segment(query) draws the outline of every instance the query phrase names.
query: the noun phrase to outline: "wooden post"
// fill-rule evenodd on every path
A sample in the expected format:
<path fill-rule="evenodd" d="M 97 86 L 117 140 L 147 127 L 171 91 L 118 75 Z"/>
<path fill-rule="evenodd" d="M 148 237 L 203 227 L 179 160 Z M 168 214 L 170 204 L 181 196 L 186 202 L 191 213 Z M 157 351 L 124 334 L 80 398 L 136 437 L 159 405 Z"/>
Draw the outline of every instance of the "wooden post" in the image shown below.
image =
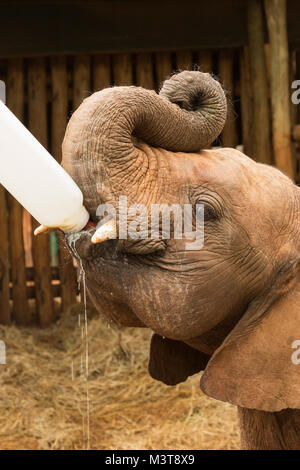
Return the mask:
<path fill-rule="evenodd" d="M 111 86 L 110 61 L 110 54 L 99 54 L 94 56 L 93 61 L 93 91 L 95 92 Z"/>
<path fill-rule="evenodd" d="M 296 54 L 297 56 L 296 50 L 292 49 L 290 52 L 289 63 L 289 82 L 292 86 L 293 81 L 298 79 L 297 78 L 297 69 Z M 297 111 L 298 105 L 293 103 L 291 98 L 290 102 L 291 118 L 291 130 L 297 123 Z M 294 90 L 291 86 L 291 95 Z"/>
<path fill-rule="evenodd" d="M 45 148 L 47 148 L 47 108 L 46 85 L 46 65 L 44 59 L 30 59 L 28 66 L 28 107 L 29 129 Z M 51 275 L 50 260 L 49 239 L 48 235 L 44 234 L 37 237 L 33 237 L 33 255 L 35 278 L 36 299 L 39 321 L 42 326 L 47 326 L 55 320 L 55 315 L 51 287 Z M 33 221 L 33 229 L 39 224 L 35 221 Z"/>
<path fill-rule="evenodd" d="M 140 53 L 136 55 L 136 72 L 137 86 L 140 86 L 144 88 L 151 89 L 151 90 L 155 88 L 154 84 L 153 69 L 153 58 L 151 53 Z"/>
<path fill-rule="evenodd" d="M 271 70 L 270 61 L 270 47 L 269 43 L 265 43 L 264 46 L 265 59 L 266 67 L 266 80 L 267 84 L 268 98 L 270 102 L 271 92 L 271 73 L 270 68 Z M 271 118 L 270 121 L 271 123 Z"/>
<path fill-rule="evenodd" d="M 157 52 L 155 55 L 156 72 L 157 84 L 157 88 L 160 89 L 163 83 L 171 74 L 173 70 L 172 63 L 172 57 L 170 52 Z"/>
<path fill-rule="evenodd" d="M 233 100 L 234 99 L 233 70 L 233 51 L 228 49 L 222 49 L 219 54 L 219 74 L 221 83 L 229 94 L 227 119 L 223 131 L 221 135 L 223 147 L 235 147 L 238 143 L 238 139 L 236 123 L 236 116 L 235 116 Z"/>
<path fill-rule="evenodd" d="M 241 109 L 242 141 L 244 153 L 249 156 L 253 156 L 253 149 L 252 145 L 253 137 L 253 102 L 251 84 L 250 78 L 248 46 L 244 46 L 240 52 L 240 95 Z"/>
<path fill-rule="evenodd" d="M 0 214 L 1 218 L 0 231 L 0 324 L 9 324 L 11 320 L 10 303 L 9 304 L 10 296 L 10 289 L 9 285 L 10 277 L 10 269 L 9 246 L 9 231 L 8 206 L 8 202 L 7 198 L 8 194 L 4 187 L 0 184 Z"/>
<path fill-rule="evenodd" d="M 300 51 L 297 50 L 296 55 L 296 76 L 299 80 L 300 78 Z M 298 123 L 300 123 L 300 107 L 299 105 L 297 106 L 296 121 Z M 294 89 L 293 91 L 295 91 Z M 299 98 L 299 95 L 298 96 Z"/>
<path fill-rule="evenodd" d="M 11 319 L 10 311 L 9 298 L 9 246 L 8 223 L 8 212 L 6 196 L 6 191 L 2 185 L 0 188 L 0 212 L 1 216 L 0 233 L 0 323 L 5 324 L 9 324 Z"/>
<path fill-rule="evenodd" d="M 177 70 L 181 71 L 186 70 L 192 70 L 193 66 L 193 55 L 191 51 L 183 51 L 185 50 L 176 52 L 176 62 Z"/>
<path fill-rule="evenodd" d="M 271 164 L 272 158 L 270 131 L 270 121 L 269 98 L 267 71 L 264 44 L 263 13 L 261 0 L 252 0 L 248 2 L 248 31 L 249 53 L 250 81 L 251 80 L 253 99 L 253 118 L 254 122 L 253 129 L 253 158 L 260 162 Z"/>
<path fill-rule="evenodd" d="M 85 98 L 91 94 L 91 87 L 90 64 L 90 56 L 86 55 L 76 55 L 74 59 L 73 98 L 73 110 L 76 110 L 81 104 Z"/>
<path fill-rule="evenodd" d="M 133 83 L 132 63 L 132 59 L 130 54 L 114 54 L 112 57 L 113 70 L 114 86 L 121 86 L 132 85 Z"/>
<path fill-rule="evenodd" d="M 51 152 L 55 159 L 60 163 L 62 158 L 61 147 L 66 127 L 68 114 L 68 82 L 66 60 L 64 56 L 51 57 L 52 106 L 51 111 L 52 111 L 51 120 L 52 127 L 51 138 Z M 74 267 L 72 258 L 65 246 L 62 233 L 58 233 L 60 270 L 59 271 L 61 290 L 62 310 L 67 311 L 76 301 L 77 290 L 76 271 Z"/>
<path fill-rule="evenodd" d="M 295 143 L 294 149 L 295 151 L 294 158 L 295 156 L 295 180 L 298 185 L 300 182 L 300 123 L 300 108 L 299 104 L 297 105 L 293 105 L 293 106 L 295 110 L 295 114 L 294 121 L 296 125 L 295 125 L 293 133 L 294 139 L 295 137 L 295 133 L 297 133 L 296 129 L 298 126 L 298 135 L 299 139 Z M 295 57 L 295 77 L 296 79 L 300 77 L 300 52 L 296 50 Z M 299 94 L 297 94 L 298 99 L 299 98 Z M 293 92 L 297 90 L 293 89 Z M 296 88 L 299 89 L 299 87 Z"/>
<path fill-rule="evenodd" d="M 297 78 L 296 55 L 296 50 L 292 49 L 290 52 L 289 65 L 289 83 L 292 84 Z M 292 147 L 293 170 L 295 181 L 297 184 L 299 181 L 299 169 L 298 171 L 299 164 L 297 160 L 297 150 L 298 144 L 292 138 L 291 149 Z M 294 104 L 291 98 L 290 103 L 290 109 L 291 125 L 292 135 L 293 137 L 293 132 L 297 123 L 297 111 L 298 105 Z M 291 94 L 294 90 L 291 87 Z"/>
<path fill-rule="evenodd" d="M 29 320 L 29 309 L 27 297 L 26 278 L 25 256 L 23 234 L 23 208 L 14 197 L 7 193 L 9 205 L 9 240 L 12 290 L 13 308 L 12 315 L 17 324 L 28 324 Z M 24 84 L 23 59 L 9 59 L 7 69 L 7 105 L 11 111 L 15 114 L 20 121 L 23 121 L 24 113 Z"/>
<path fill-rule="evenodd" d="M 272 126 L 273 132 L 273 142 L 275 163 L 278 168 L 290 177 L 294 178 L 291 141 L 291 127 L 290 110 L 291 90 L 289 80 L 289 57 L 287 33 L 286 18 L 286 0 L 266 0 L 264 2 L 268 28 L 270 45 L 271 79 Z"/>
<path fill-rule="evenodd" d="M 198 52 L 198 59 L 197 59 L 199 67 L 201 72 L 212 73 L 213 71 L 213 58 L 212 51 L 203 49 Z"/>

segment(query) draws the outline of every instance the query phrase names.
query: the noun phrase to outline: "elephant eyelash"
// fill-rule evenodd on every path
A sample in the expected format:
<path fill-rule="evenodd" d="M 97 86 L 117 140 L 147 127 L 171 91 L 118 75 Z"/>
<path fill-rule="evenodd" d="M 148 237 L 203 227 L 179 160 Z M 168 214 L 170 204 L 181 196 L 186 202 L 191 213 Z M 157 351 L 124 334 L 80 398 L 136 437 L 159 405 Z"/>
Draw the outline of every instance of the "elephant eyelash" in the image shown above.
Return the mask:
<path fill-rule="evenodd" d="M 196 203 L 200 205 L 200 204 L 204 206 L 204 211 L 203 215 L 204 217 L 204 221 L 206 221 L 215 220 L 219 218 L 217 213 L 214 207 L 209 204 L 202 202 L 204 201 L 200 201 Z M 196 210 L 196 215 L 197 213 L 197 208 Z"/>
<path fill-rule="evenodd" d="M 207 204 L 205 204 L 204 207 L 204 221 L 210 220 L 214 220 L 218 218 L 215 209 L 213 207 Z"/>

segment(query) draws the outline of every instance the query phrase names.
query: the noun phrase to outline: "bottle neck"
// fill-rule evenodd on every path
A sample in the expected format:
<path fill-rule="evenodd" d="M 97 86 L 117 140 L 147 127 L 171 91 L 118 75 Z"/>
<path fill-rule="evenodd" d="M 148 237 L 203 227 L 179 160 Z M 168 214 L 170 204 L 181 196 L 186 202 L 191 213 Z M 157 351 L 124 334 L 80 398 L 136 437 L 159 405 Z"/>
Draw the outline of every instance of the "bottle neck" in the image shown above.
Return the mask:
<path fill-rule="evenodd" d="M 79 211 L 78 211 L 65 221 L 65 223 L 60 226 L 61 230 L 62 230 L 66 233 L 78 232 L 82 230 L 85 227 L 89 220 L 89 214 L 84 206 L 82 205 Z"/>

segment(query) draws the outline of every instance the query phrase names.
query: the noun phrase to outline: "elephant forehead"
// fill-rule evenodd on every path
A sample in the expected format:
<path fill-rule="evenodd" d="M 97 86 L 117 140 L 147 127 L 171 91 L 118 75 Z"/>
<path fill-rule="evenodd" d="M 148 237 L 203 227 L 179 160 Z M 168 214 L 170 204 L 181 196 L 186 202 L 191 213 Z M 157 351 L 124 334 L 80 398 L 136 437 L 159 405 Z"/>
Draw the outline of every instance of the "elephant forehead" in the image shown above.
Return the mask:
<path fill-rule="evenodd" d="M 204 150 L 196 154 L 182 154 L 184 153 L 173 154 L 172 168 L 178 179 L 184 179 L 194 183 L 209 183 L 213 185 L 233 187 L 250 185 L 254 182 L 251 176 L 254 170 L 255 163 L 250 159 L 241 153 L 233 149 L 223 149 L 221 150 Z"/>
<path fill-rule="evenodd" d="M 234 197 L 235 195 L 239 198 L 244 197 L 250 201 L 251 199 L 256 200 L 261 196 L 268 200 L 268 193 L 271 200 L 282 199 L 283 193 L 287 191 L 292 194 L 296 188 L 292 181 L 280 171 L 268 165 L 258 163 L 237 150 L 229 148 L 221 148 L 223 149 L 204 150 L 196 154 L 174 154 L 172 168 L 175 174 L 175 179 L 200 185 L 207 184 L 211 187 L 222 192 L 222 190 Z"/>

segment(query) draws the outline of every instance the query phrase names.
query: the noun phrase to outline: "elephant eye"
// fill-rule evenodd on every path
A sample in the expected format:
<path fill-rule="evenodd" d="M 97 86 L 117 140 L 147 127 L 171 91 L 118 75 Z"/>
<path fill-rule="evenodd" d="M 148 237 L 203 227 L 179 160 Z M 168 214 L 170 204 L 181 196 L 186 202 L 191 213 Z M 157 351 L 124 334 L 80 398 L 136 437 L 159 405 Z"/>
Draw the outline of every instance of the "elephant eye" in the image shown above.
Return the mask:
<path fill-rule="evenodd" d="M 217 214 L 214 208 L 214 207 L 209 204 L 202 202 L 204 201 L 199 201 L 197 204 L 204 206 L 203 209 L 204 222 L 217 219 Z M 198 212 L 196 207 L 196 214 Z M 199 208 L 198 209 L 199 211 Z"/>
<path fill-rule="evenodd" d="M 204 219 L 205 221 L 210 220 L 216 219 L 217 217 L 216 213 L 214 209 L 211 205 L 205 204 L 204 205 Z"/>

